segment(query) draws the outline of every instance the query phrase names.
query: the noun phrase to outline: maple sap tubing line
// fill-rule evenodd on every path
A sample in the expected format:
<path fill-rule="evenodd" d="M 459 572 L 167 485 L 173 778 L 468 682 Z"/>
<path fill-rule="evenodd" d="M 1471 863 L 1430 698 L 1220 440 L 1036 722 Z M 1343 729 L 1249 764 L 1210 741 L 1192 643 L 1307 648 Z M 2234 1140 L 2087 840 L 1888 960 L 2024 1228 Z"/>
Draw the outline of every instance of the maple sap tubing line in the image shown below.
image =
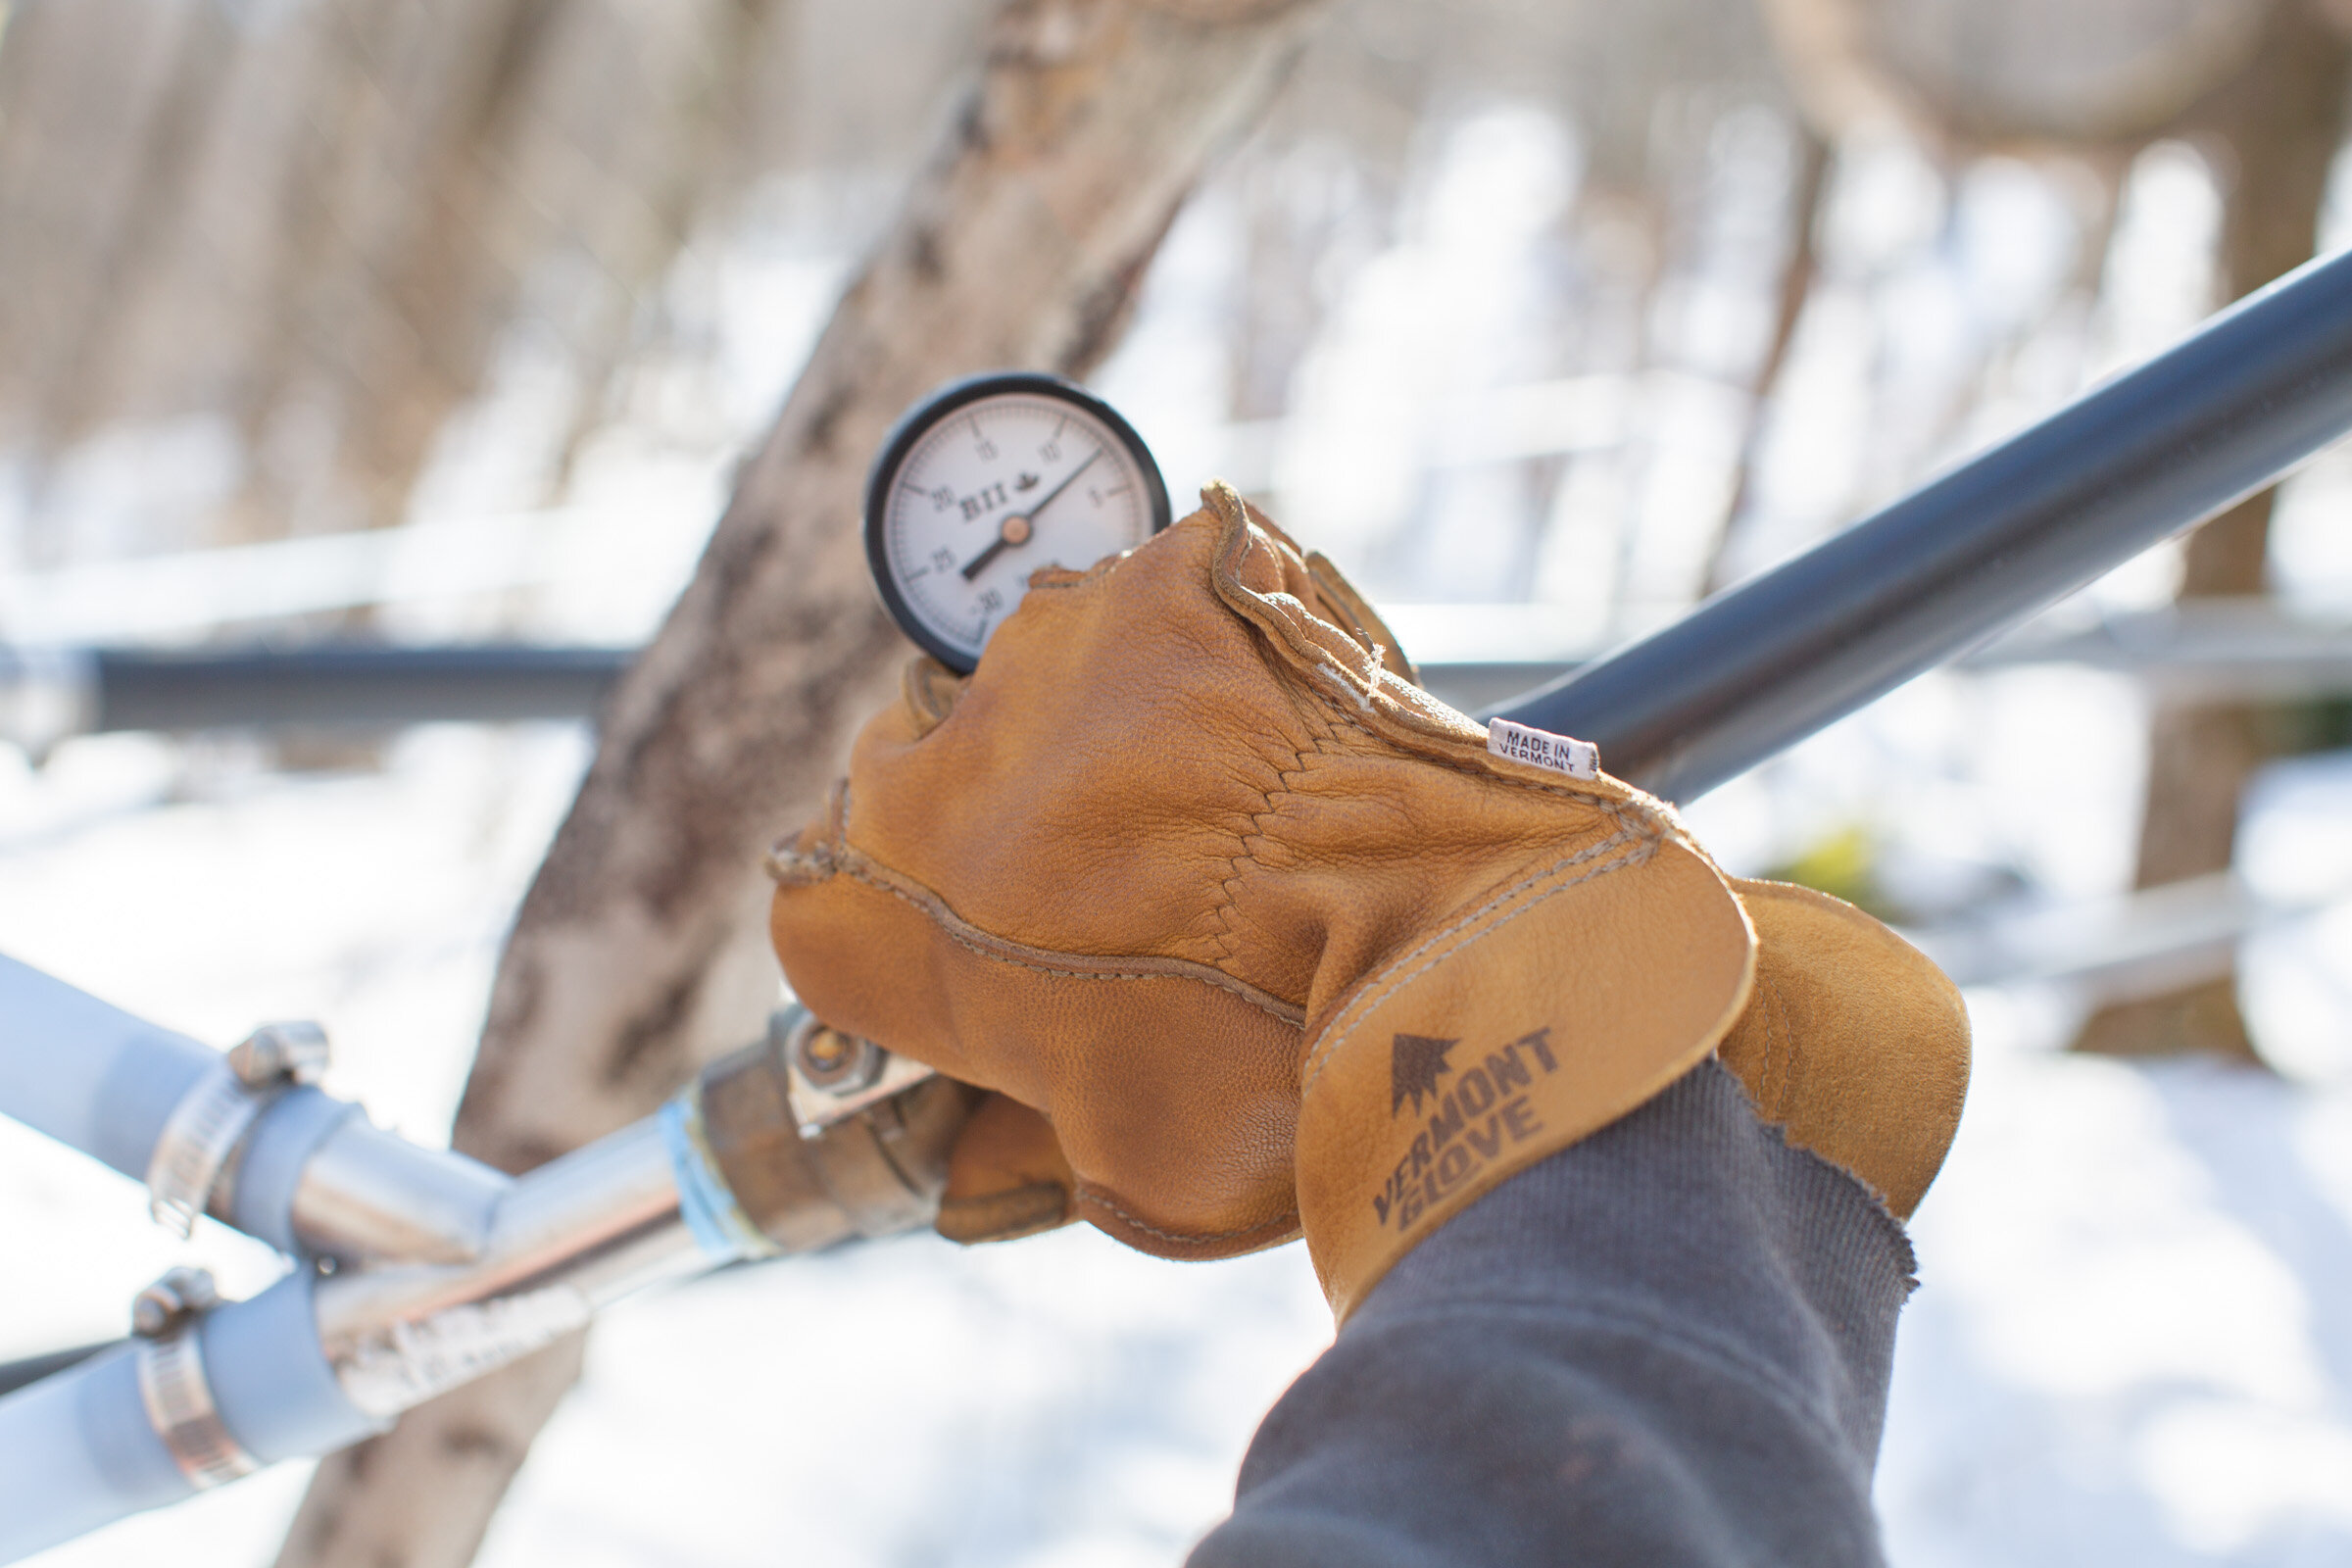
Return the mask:
<path fill-rule="evenodd" d="M 136 1382 L 134 1344 L 93 1356 L 0 1401 L 0 1562 L 11 1562 L 134 1512 L 176 1500 L 195 1490 L 170 1457 L 149 1423 Z M 349 1402 L 318 1347 L 313 1321 L 314 1275 L 299 1270 L 261 1295 L 209 1312 L 199 1328 L 203 1362 L 220 1419 L 240 1445 L 262 1461 L 332 1451 L 388 1425 Z"/>
<path fill-rule="evenodd" d="M 172 1108 L 200 1075 L 219 1068 L 220 1054 L 199 1042 L 145 1022 L 16 960 L 0 956 L 0 1112 L 93 1156 L 135 1180 L 144 1180 L 151 1152 Z"/>
<path fill-rule="evenodd" d="M 1724 782 L 2171 536 L 2261 489 L 2352 429 L 2352 252 L 2311 263 L 2213 318 L 2186 340 L 1784 564 L 1719 595 L 1674 624 L 1607 659 L 1499 707 L 1501 716 L 1597 743 L 1603 767 L 1671 800 L 1689 800 Z"/>
<path fill-rule="evenodd" d="M 146 1418 L 134 1372 L 135 1346 L 127 1345 L 0 1398 L 0 1449 L 9 1459 L 0 1469 L 0 1562 L 9 1562 L 88 1532 L 129 1513 L 174 1501 L 195 1490 L 165 1449 Z"/>
<path fill-rule="evenodd" d="M 185 654 L 118 649 L 93 650 L 98 731 L 176 730 L 254 725 L 380 726 L 432 721 L 491 721 L 595 717 L 637 651 L 612 648 L 507 646 L 447 648 L 343 646 Z"/>

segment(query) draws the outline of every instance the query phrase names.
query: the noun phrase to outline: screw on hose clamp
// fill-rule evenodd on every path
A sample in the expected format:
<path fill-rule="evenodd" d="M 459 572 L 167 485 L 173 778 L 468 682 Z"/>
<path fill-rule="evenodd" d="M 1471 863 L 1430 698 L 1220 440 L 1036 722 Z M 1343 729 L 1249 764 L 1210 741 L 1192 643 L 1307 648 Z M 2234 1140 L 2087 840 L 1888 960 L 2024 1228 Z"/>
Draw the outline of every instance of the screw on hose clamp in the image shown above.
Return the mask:
<path fill-rule="evenodd" d="M 145 1340 L 159 1340 L 219 1303 L 220 1299 L 215 1279 L 207 1269 L 175 1265 L 133 1297 L 131 1311 L 133 1334 Z"/>
<path fill-rule="evenodd" d="M 184 1239 L 191 1236 L 197 1216 L 205 1210 L 233 1152 L 263 1107 L 287 1087 L 317 1083 L 329 1061 L 325 1032 L 313 1022 L 264 1024 L 224 1055 L 223 1070 L 206 1072 L 172 1109 L 152 1152 L 146 1176 L 152 1218 Z"/>
<path fill-rule="evenodd" d="M 319 1025 L 309 1020 L 263 1024 L 226 1054 L 227 1064 L 242 1084 L 260 1091 L 284 1085 L 315 1085 L 324 1076 L 330 1054 L 327 1037 Z"/>
<path fill-rule="evenodd" d="M 210 1273 L 200 1269 L 174 1268 L 141 1293 L 133 1304 L 134 1329 L 144 1341 L 135 1352 L 135 1377 L 148 1422 L 179 1470 L 200 1491 L 254 1473 L 261 1463 L 230 1433 L 220 1415 L 206 1372 L 198 1328 L 201 1315 L 220 1300 Z"/>
<path fill-rule="evenodd" d="M 770 1040 L 786 1063 L 788 1098 L 802 1138 L 815 1138 L 832 1126 L 935 1075 L 932 1068 L 894 1054 L 871 1042 L 830 1027 L 797 1005 L 777 1012 L 770 1019 Z"/>

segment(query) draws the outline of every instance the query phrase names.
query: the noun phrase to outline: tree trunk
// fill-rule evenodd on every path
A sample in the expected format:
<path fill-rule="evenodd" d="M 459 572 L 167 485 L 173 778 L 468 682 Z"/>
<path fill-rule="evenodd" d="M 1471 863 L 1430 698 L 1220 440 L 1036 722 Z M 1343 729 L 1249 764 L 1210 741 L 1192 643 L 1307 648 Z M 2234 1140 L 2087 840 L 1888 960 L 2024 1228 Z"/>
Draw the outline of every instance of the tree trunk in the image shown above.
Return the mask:
<path fill-rule="evenodd" d="M 2278 4 L 2252 68 L 2191 115 L 2192 127 L 2218 137 L 2236 163 L 2227 202 L 2222 260 L 2227 291 L 2232 299 L 2262 286 L 2312 257 L 2321 206 L 2341 128 L 2349 61 L 2343 40 L 2300 0 Z M 2142 889 L 2229 868 L 2231 863 L 2241 789 L 2266 757 L 2258 710 L 2244 706 L 2167 703 L 2155 712 L 2136 883 Z M 2075 1042 L 2075 1050 L 2107 1054 L 2153 1055 L 2197 1052 L 2258 1061 L 2236 1001 L 2233 973 L 2155 996 L 2119 1002 L 2095 1011 Z M 2204 525 L 2188 542 L 2180 598 L 2256 595 L 2264 591 L 2269 527 L 2276 491 L 2265 491 Z"/>
<path fill-rule="evenodd" d="M 896 222 L 847 293 L 764 443 L 746 467 L 694 580 L 612 702 L 590 773 L 522 906 L 497 974 L 482 1045 L 457 1119 L 457 1146 L 513 1171 L 532 1166 L 647 1113 L 704 1058 L 751 1035 L 774 998 L 775 969 L 762 948 L 760 851 L 811 809 L 858 720 L 883 698 L 906 649 L 867 586 L 858 519 L 863 471 L 894 416 L 945 377 L 1007 365 L 1082 372 L 1109 348 L 1156 245 L 1207 160 L 1255 118 L 1323 7 L 1319 0 L 1012 0 L 989 24 L 983 73 Z M 453 1568 L 469 1560 L 531 1438 L 577 1368 L 574 1344 L 413 1411 L 394 1432 L 327 1460 L 314 1482 L 277 1562 Z"/>

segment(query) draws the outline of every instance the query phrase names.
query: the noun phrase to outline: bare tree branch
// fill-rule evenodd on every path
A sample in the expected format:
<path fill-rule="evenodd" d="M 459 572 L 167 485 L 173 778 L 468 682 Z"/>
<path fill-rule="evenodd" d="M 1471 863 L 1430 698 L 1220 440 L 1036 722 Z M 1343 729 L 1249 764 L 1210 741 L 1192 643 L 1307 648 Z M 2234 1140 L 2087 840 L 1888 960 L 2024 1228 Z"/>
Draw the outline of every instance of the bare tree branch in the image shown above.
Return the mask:
<path fill-rule="evenodd" d="M 614 700 L 592 769 L 524 904 L 496 978 L 488 1025 L 457 1123 L 458 1147 L 513 1170 L 531 1166 L 647 1113 L 703 1058 L 748 1035 L 773 997 L 773 965 L 760 950 L 760 850 L 807 811 L 906 650 L 865 583 L 857 504 L 865 466 L 895 415 L 944 377 L 1004 365 L 1084 372 L 1112 344 L 1148 261 L 1205 164 L 1257 117 L 1324 5 L 1318 0 L 1149 5 L 1145 0 L 1013 0 L 988 27 L 983 72 L 893 227 L 845 296 L 770 433 L 747 467 L 693 582 Z M 361 1562 L 433 1568 L 468 1562 L 531 1438 L 576 1368 L 576 1349 L 561 1349 L 415 1411 L 396 1429 L 322 1465 L 278 1560 L 282 1568 Z"/>

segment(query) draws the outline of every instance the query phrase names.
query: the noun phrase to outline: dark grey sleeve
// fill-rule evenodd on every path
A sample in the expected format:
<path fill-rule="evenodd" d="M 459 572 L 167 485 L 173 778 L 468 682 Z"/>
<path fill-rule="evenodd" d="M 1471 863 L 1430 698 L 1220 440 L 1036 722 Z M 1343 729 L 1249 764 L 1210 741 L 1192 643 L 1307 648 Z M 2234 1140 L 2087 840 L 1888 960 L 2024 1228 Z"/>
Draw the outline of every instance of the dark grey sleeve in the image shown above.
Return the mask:
<path fill-rule="evenodd" d="M 1859 1183 L 1759 1124 L 1738 1080 L 1711 1059 L 1633 1115 L 1518 1175 L 1463 1211 L 1402 1260 L 1262 1423 L 1243 1465 L 1234 1514 L 1194 1550 L 1189 1568 L 1587 1565 L 1875 1564 L 1882 1559 L 1869 1498 L 1898 1309 L 1912 1287 L 1912 1254 L 1900 1226 Z"/>

